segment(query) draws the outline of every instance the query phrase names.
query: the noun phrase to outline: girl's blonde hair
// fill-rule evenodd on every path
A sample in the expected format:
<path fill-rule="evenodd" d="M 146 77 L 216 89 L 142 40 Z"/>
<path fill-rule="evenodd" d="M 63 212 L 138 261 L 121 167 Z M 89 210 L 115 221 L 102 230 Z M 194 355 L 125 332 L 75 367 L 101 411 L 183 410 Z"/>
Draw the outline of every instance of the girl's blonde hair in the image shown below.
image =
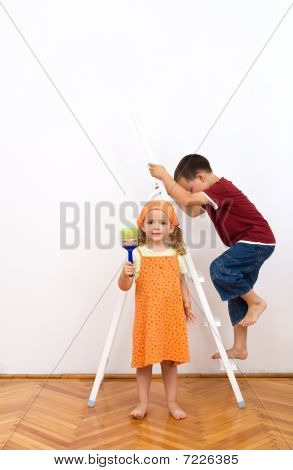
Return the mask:
<path fill-rule="evenodd" d="M 178 226 L 175 226 L 174 230 L 173 232 L 169 234 L 167 241 L 170 247 L 174 248 L 176 251 L 177 255 L 185 255 L 186 253 L 186 248 L 185 243 L 183 239 L 182 229 Z M 140 228 L 138 228 L 138 237 L 139 245 L 145 245 L 146 243 L 146 235 L 144 231 Z"/>

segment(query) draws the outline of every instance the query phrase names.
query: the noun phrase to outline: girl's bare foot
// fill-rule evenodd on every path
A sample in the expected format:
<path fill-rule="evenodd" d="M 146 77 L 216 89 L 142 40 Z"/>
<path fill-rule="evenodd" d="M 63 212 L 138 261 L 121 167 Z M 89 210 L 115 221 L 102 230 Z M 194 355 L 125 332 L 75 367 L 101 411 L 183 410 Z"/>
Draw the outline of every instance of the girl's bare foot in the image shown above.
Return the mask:
<path fill-rule="evenodd" d="M 233 348 L 226 350 L 226 351 L 228 358 L 232 358 L 245 360 L 247 358 L 248 354 L 246 349 L 239 350 L 235 348 Z M 220 359 L 221 357 L 219 351 L 212 356 L 212 359 Z"/>
<path fill-rule="evenodd" d="M 184 419 L 187 415 L 180 407 L 176 402 L 172 403 L 171 403 L 168 405 L 170 413 L 175 419 Z"/>
<path fill-rule="evenodd" d="M 245 316 L 237 325 L 245 326 L 249 326 L 255 323 L 266 308 L 266 303 L 263 299 L 259 298 L 261 299 L 256 303 L 252 304 L 248 309 L 247 313 Z"/>
<path fill-rule="evenodd" d="M 131 415 L 135 418 L 140 419 L 144 418 L 145 414 L 146 414 L 148 405 L 143 403 L 139 403 L 136 408 L 130 412 L 130 416 Z"/>

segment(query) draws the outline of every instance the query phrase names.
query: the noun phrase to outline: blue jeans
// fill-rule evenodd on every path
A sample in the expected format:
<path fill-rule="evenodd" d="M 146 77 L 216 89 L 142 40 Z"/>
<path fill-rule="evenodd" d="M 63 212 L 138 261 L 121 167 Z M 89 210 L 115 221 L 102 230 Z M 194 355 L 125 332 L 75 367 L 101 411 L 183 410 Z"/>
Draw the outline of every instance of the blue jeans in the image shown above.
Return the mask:
<path fill-rule="evenodd" d="M 272 245 L 250 244 L 251 243 L 238 242 L 213 261 L 210 266 L 210 273 L 212 281 L 220 296 L 223 301 L 228 300 L 228 309 L 232 325 L 236 324 L 242 320 L 246 314 L 248 309 L 248 305 L 240 296 L 250 291 L 253 287 L 258 277 L 260 268 L 264 262 L 270 257 L 276 247 Z"/>

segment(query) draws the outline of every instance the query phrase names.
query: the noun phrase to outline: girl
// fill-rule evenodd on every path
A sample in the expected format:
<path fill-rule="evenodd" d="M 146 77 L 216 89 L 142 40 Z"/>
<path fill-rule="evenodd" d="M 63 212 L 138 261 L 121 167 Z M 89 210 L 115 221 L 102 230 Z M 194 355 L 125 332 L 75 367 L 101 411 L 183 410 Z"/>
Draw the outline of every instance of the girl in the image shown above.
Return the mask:
<path fill-rule="evenodd" d="M 187 271 L 183 256 L 186 252 L 178 219 L 171 203 L 161 200 L 150 200 L 143 208 L 137 220 L 139 245 L 133 252 L 134 263 L 126 262 L 120 275 L 118 285 L 123 290 L 128 290 L 132 285 L 134 277 L 136 282 L 135 299 L 135 316 L 133 330 L 132 367 L 137 367 L 137 383 L 139 402 L 137 406 L 130 414 L 136 418 L 143 418 L 147 411 L 149 399 L 149 391 L 152 374 L 152 364 L 160 362 L 168 407 L 171 415 L 176 419 L 186 418 L 186 414 L 177 403 L 176 399 L 177 383 L 177 365 L 190 361 L 189 355 L 186 322 L 193 322 L 196 317 L 192 309 L 187 285 L 184 276 Z"/>

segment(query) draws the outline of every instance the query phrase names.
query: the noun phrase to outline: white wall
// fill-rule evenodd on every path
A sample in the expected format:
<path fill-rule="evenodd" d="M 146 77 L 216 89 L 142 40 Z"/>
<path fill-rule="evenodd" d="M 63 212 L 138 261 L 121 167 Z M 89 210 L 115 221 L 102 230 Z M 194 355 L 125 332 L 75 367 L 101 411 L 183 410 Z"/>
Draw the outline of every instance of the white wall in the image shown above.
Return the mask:
<path fill-rule="evenodd" d="M 288 7 L 289 1 L 217 1 L 175 0 L 31 1 L 10 0 L 3 3 L 11 17 L 46 70 L 46 75 L 4 10 L 0 8 L 0 48 L 1 202 L 1 288 L 0 373 L 95 373 L 118 293 L 116 279 L 96 305 L 127 254 L 119 245 L 119 230 L 124 225 L 119 216 L 119 208 L 124 201 L 144 201 L 154 187 L 131 118 L 133 110 L 140 114 L 151 146 L 159 162 L 172 173 L 181 157 L 194 152 Z M 231 180 L 253 201 L 270 223 L 278 241 L 276 251 L 263 267 L 255 290 L 268 301 L 268 308 L 257 324 L 249 328 L 249 358 L 239 363 L 243 372 L 293 372 L 292 330 L 292 164 L 293 72 L 292 59 L 293 11 L 290 11 L 201 147 L 199 152 L 209 158 L 215 173 Z M 93 217 L 96 202 L 111 201 L 115 210 L 114 216 L 105 209 L 97 227 L 106 241 L 108 234 L 107 223 L 115 224 L 115 246 L 110 249 L 98 249 L 94 242 L 94 221 L 92 217 L 90 249 L 85 248 L 83 235 L 78 249 L 60 250 L 60 201 L 74 201 L 81 209 L 80 228 L 84 230 L 84 205 L 87 200 Z M 188 239 L 198 240 L 200 230 L 204 230 L 206 241 L 200 249 L 191 249 L 197 267 L 208 277 L 204 288 L 211 305 L 223 324 L 221 334 L 226 345 L 231 346 L 232 332 L 226 303 L 222 303 L 208 276 L 210 262 L 225 249 L 215 234 L 208 219 L 205 215 L 198 220 L 187 220 Z M 192 362 L 179 368 L 179 372 L 218 373 L 218 363 L 209 358 L 216 349 L 209 333 L 200 320 L 189 328 Z M 134 287 L 128 297 L 106 373 L 131 373 L 131 343 Z M 125 195 L 99 157 L 80 126 L 86 131 L 125 191 Z M 49 79 L 48 74 L 74 114 L 75 119 Z M 75 336 L 77 336 L 58 366 L 54 368 Z"/>

